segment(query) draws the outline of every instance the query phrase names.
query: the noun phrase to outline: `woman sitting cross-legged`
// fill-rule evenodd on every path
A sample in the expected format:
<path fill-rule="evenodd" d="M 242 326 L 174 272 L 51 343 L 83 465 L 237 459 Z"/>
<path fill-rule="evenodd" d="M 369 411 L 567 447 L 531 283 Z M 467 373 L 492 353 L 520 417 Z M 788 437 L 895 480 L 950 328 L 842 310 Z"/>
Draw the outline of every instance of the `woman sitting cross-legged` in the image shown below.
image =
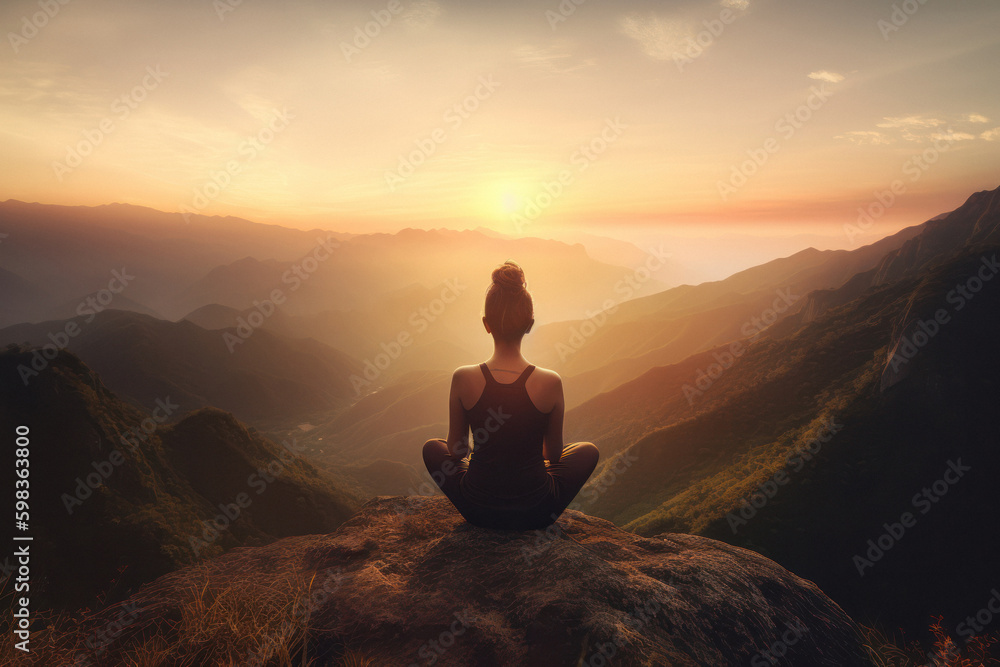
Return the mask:
<path fill-rule="evenodd" d="M 486 332 L 493 336 L 494 354 L 483 364 L 459 367 L 453 374 L 449 403 L 449 433 L 447 441 L 435 438 L 424 443 L 423 460 L 433 479 L 469 523 L 486 528 L 518 530 L 541 529 L 553 524 L 574 498 L 597 466 L 599 451 L 593 444 L 585 442 L 563 445 L 564 400 L 561 378 L 556 372 L 531 365 L 521 354 L 521 341 L 533 324 L 533 306 L 521 268 L 510 260 L 493 271 L 492 282 L 486 294 L 484 323 Z M 469 436 L 471 428 L 473 443 L 470 454 Z"/>

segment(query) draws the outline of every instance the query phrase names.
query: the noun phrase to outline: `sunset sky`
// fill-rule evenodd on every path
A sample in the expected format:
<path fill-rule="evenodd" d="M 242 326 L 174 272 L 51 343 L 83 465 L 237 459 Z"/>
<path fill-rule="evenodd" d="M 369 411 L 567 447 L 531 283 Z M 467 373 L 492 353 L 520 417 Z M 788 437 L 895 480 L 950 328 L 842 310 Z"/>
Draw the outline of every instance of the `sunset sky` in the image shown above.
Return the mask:
<path fill-rule="evenodd" d="M 788 230 L 835 235 L 898 178 L 906 187 L 879 222 L 879 236 L 958 206 L 971 192 L 1000 186 L 1000 1 L 908 0 L 909 14 L 887 1 L 743 0 L 659 2 L 592 0 L 533 2 L 188 0 L 181 2 L 70 0 L 46 17 L 37 1 L 11 0 L 0 7 L 5 43 L 1 50 L 0 199 L 91 205 L 118 202 L 352 231 L 393 230 L 409 226 L 490 227 L 504 233 L 533 235 L 568 226 L 599 232 L 629 228 Z"/>

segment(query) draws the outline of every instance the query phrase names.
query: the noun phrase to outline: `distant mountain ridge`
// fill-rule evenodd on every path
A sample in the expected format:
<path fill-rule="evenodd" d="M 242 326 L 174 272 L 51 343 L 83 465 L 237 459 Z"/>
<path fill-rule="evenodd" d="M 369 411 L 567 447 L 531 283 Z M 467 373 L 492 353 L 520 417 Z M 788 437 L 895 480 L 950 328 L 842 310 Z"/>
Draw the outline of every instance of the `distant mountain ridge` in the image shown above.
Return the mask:
<path fill-rule="evenodd" d="M 600 322 L 593 334 L 574 342 L 574 333 L 585 329 L 586 320 L 543 326 L 525 346 L 540 363 L 553 367 L 569 378 L 567 393 L 568 405 L 575 406 L 596 395 L 637 377 L 650 368 L 679 362 L 692 355 L 746 335 L 754 319 L 771 310 L 777 298 L 787 294 L 780 316 L 785 317 L 796 312 L 808 302 L 799 300 L 815 290 L 840 287 L 858 273 L 876 267 L 888 251 L 899 247 L 922 232 L 923 225 L 908 228 L 868 246 L 851 251 L 819 251 L 812 248 L 735 274 L 724 280 L 692 286 L 684 285 L 649 296 L 622 302 L 613 313 L 590 319 L 590 325 Z"/>
<path fill-rule="evenodd" d="M 52 336 L 62 337 L 70 349 L 96 370 L 113 390 L 146 405 L 168 394 L 190 409 L 209 406 L 219 407 L 249 421 L 283 420 L 342 409 L 356 397 L 350 376 L 361 371 L 360 364 L 344 354 L 315 341 L 286 339 L 264 330 L 254 330 L 244 340 L 236 330 L 236 321 L 225 331 L 208 331 L 188 321 L 173 323 L 140 314 L 109 309 L 93 315 L 91 323 L 84 319 L 17 325 L 0 330 L 0 344 L 25 343 L 40 346 L 53 344 Z M 78 333 L 71 338 L 63 333 L 75 323 Z M 226 333 L 241 342 L 227 344 Z"/>
<path fill-rule="evenodd" d="M 297 230 L 232 218 L 194 216 L 188 225 L 181 216 L 133 206 L 66 207 L 8 201 L 0 204 L 0 227 L 11 237 L 0 249 L 0 267 L 12 275 L 0 274 L 0 298 L 19 307 L 0 311 L 0 327 L 66 318 L 65 306 L 107 285 L 111 271 L 125 269 L 136 278 L 107 307 L 136 311 L 175 321 L 212 304 L 241 311 L 278 305 L 289 326 L 279 330 L 273 320 L 265 328 L 323 342 L 364 362 L 382 352 L 380 346 L 403 333 L 421 334 L 404 356 L 385 370 L 382 381 L 412 370 L 442 370 L 488 348 L 476 326 L 491 268 L 513 257 L 526 269 L 540 318 L 563 319 L 582 317 L 594 302 L 594 296 L 613 289 L 616 283 L 637 270 L 632 266 L 618 266 L 595 260 L 583 246 L 532 238 L 506 238 L 474 231 L 404 229 L 394 234 L 340 234 L 323 230 Z M 634 295 L 651 294 L 663 288 L 673 269 L 667 263 L 659 274 L 648 276 L 634 289 Z M 442 308 L 441 293 L 450 284 L 462 285 L 459 294 Z M 644 257 L 641 249 L 617 254 L 622 257 Z M 434 308 L 433 318 L 420 314 Z"/>

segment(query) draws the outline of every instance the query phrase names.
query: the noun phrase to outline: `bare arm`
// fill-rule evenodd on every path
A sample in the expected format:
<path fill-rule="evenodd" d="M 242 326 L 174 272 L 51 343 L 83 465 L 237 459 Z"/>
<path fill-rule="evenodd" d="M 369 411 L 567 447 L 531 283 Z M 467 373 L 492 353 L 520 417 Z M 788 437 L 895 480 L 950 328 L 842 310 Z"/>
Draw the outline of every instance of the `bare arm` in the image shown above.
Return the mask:
<path fill-rule="evenodd" d="M 449 432 L 447 440 L 448 453 L 454 456 L 466 456 L 469 452 L 469 426 L 461 400 L 461 392 L 462 384 L 460 374 L 457 369 L 452 378 L 449 401 Z"/>
<path fill-rule="evenodd" d="M 549 420 L 543 443 L 543 457 L 552 463 L 558 463 L 561 457 L 563 449 L 564 396 L 561 378 L 556 376 L 554 389 L 555 397 L 553 408 L 549 414 Z"/>

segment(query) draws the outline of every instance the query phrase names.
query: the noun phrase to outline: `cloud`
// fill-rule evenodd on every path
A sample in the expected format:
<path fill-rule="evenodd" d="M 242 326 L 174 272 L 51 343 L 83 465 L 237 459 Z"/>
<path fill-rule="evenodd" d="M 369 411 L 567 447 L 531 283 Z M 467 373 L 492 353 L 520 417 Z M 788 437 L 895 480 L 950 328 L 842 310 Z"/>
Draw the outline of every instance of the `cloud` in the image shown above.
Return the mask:
<path fill-rule="evenodd" d="M 841 74 L 824 70 L 812 72 L 807 76 L 812 79 L 833 83 L 838 83 L 844 80 L 846 78 Z"/>
<path fill-rule="evenodd" d="M 942 141 L 953 142 L 974 140 L 978 137 L 974 133 L 955 131 L 950 126 L 952 122 L 961 122 L 984 123 L 990 120 L 984 116 L 972 113 L 954 117 L 949 121 L 917 114 L 897 117 L 884 117 L 883 122 L 875 124 L 879 128 L 897 131 L 889 133 L 908 142 Z M 869 132 L 849 132 L 839 137 L 851 140 L 857 143 L 890 143 L 891 139 L 881 132 Z M 979 138 L 990 141 L 1000 140 L 1000 127 L 980 134 Z M 884 137 L 885 141 L 880 140 Z"/>
<path fill-rule="evenodd" d="M 902 117 L 885 117 L 883 122 L 877 124 L 877 127 L 884 128 L 913 129 L 917 128 L 920 129 L 938 127 L 945 124 L 943 120 L 916 115 Z"/>
<path fill-rule="evenodd" d="M 636 41 L 647 56 L 659 60 L 668 60 L 681 50 L 694 35 L 693 24 L 682 21 L 669 21 L 653 15 L 645 17 L 637 14 L 631 14 L 624 17 L 620 23 L 620 31 L 628 37 Z"/>
<path fill-rule="evenodd" d="M 947 141 L 951 142 L 972 140 L 976 139 L 975 135 L 962 132 L 956 132 L 952 130 L 948 130 L 945 132 L 932 133 L 929 138 L 934 141 Z"/>
<path fill-rule="evenodd" d="M 268 67 L 256 64 L 247 66 L 232 74 L 228 80 L 220 84 L 219 89 L 225 98 L 244 111 L 247 115 L 262 123 L 273 118 L 275 108 L 281 108 L 284 104 L 290 82 L 284 75 Z"/>
<path fill-rule="evenodd" d="M 845 139 L 857 145 L 886 145 L 892 143 L 891 139 L 883 133 L 876 131 L 849 131 L 842 135 L 838 135 L 836 139 Z"/>
<path fill-rule="evenodd" d="M 546 47 L 541 47 L 524 44 L 517 47 L 513 50 L 513 54 L 518 62 L 527 67 L 535 68 L 547 73 L 563 75 L 595 64 L 594 60 L 588 59 L 574 65 L 572 60 L 573 55 L 565 45 L 554 45 Z"/>
<path fill-rule="evenodd" d="M 710 16 L 687 13 L 682 17 L 667 19 L 652 13 L 647 15 L 632 13 L 621 18 L 619 22 L 619 30 L 628 37 L 636 41 L 647 56 L 657 60 L 666 60 L 680 56 L 691 50 L 697 50 L 698 56 L 711 46 L 719 35 L 706 27 L 709 21 L 719 22 L 723 14 L 738 15 L 750 7 L 750 0 L 720 0 L 720 5 L 727 9 Z M 725 22 L 731 22 L 731 18 Z"/>

